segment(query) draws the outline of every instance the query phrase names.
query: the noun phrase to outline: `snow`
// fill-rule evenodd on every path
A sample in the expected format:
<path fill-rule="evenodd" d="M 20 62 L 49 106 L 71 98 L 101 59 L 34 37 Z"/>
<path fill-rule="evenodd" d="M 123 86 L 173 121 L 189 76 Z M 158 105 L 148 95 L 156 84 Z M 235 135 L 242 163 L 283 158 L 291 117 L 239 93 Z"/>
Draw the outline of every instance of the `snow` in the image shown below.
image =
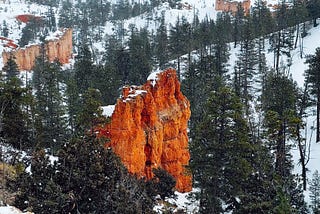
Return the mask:
<path fill-rule="evenodd" d="M 147 80 L 150 80 L 152 85 L 153 85 L 153 88 L 155 86 L 157 81 L 158 77 L 157 78 L 158 74 L 162 71 L 159 69 L 153 72 L 148 76 Z"/>
<path fill-rule="evenodd" d="M 145 90 L 134 90 L 134 93 L 133 94 L 129 94 L 128 97 L 132 98 L 138 96 L 139 95 L 141 95 L 148 92 Z"/>
<path fill-rule="evenodd" d="M 184 212 L 182 213 L 197 213 L 199 210 L 199 205 L 198 201 L 192 202 L 190 201 L 189 197 L 190 197 L 189 193 L 181 193 L 176 191 L 175 193 L 175 197 L 173 198 L 166 198 L 166 202 L 170 204 L 170 206 L 169 207 L 164 205 L 164 202 L 160 199 L 160 195 L 155 199 L 158 199 L 158 204 L 152 209 L 158 213 L 162 213 L 169 210 L 170 208 L 171 213 L 178 213 L 182 211 Z M 191 191 L 193 192 L 197 192 L 199 190 L 195 188 Z"/>
<path fill-rule="evenodd" d="M 101 107 L 103 111 L 102 114 L 103 116 L 107 117 L 111 117 L 115 109 L 115 105 L 110 105 L 106 106 L 103 106 Z"/>
<path fill-rule="evenodd" d="M 18 209 L 14 207 L 10 206 L 2 206 L 4 207 L 0 207 L 0 214 L 19 214 L 26 213 L 24 212 L 22 212 Z M 27 214 L 33 214 L 30 212 L 26 212 L 27 213 L 25 214 L 29 213 Z"/>
<path fill-rule="evenodd" d="M 58 30 L 54 32 L 50 32 L 48 36 L 44 39 L 47 41 L 54 40 L 58 40 L 64 33 L 63 31 L 59 30 Z"/>

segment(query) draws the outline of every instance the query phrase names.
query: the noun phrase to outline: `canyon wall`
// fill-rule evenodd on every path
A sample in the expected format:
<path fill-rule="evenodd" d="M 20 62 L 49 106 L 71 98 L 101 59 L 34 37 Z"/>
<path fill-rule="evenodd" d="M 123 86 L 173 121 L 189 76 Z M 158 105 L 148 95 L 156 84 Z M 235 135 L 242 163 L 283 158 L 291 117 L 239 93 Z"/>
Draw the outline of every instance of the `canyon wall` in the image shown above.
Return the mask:
<path fill-rule="evenodd" d="M 191 191 L 192 187 L 191 174 L 184 168 L 188 165 L 190 157 L 188 147 L 187 124 L 191 114 L 189 102 L 180 90 L 180 84 L 177 78 L 176 71 L 171 69 L 158 73 L 151 78 L 142 86 L 132 86 L 124 87 L 122 95 L 117 101 L 114 111 L 111 117 L 111 123 L 101 129 L 100 133 L 107 134 L 111 141 L 105 145 L 112 148 L 118 154 L 130 173 L 149 179 L 153 177 L 152 168 L 162 167 L 177 180 L 176 189 L 181 192 L 186 192 Z"/>
<path fill-rule="evenodd" d="M 51 62 L 57 59 L 60 63 L 64 64 L 69 62 L 69 60 L 72 56 L 72 29 L 63 29 L 62 34 L 48 40 L 47 41 L 45 47 L 46 53 L 49 61 Z M 11 54 L 16 57 L 16 62 L 18 66 L 19 70 L 32 70 L 33 66 L 34 66 L 36 57 L 38 57 L 40 53 L 40 45 L 30 45 L 23 48 L 19 48 L 14 50 L 8 51 L 3 51 L 2 55 L 3 59 L 3 64 L 6 64 Z"/>

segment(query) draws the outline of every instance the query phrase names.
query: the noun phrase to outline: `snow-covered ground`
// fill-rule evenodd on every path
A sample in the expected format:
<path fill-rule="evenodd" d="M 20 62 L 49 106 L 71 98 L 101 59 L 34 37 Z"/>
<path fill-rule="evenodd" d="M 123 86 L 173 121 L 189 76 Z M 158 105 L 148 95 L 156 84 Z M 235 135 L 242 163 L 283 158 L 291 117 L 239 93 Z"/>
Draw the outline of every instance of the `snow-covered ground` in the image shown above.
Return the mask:
<path fill-rule="evenodd" d="M 34 214 L 30 212 L 23 212 L 16 208 L 11 206 L 2 206 L 4 207 L 0 207 L 0 214 Z"/>

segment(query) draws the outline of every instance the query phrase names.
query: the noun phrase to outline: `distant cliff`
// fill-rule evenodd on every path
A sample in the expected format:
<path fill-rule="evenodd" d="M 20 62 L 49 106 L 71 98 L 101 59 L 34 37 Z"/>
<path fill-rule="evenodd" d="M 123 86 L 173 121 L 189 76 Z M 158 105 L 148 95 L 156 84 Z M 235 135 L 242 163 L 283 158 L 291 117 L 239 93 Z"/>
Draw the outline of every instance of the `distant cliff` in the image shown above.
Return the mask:
<path fill-rule="evenodd" d="M 72 29 L 64 29 L 60 34 L 52 38 L 47 40 L 45 47 L 47 56 L 49 61 L 53 61 L 57 59 L 60 63 L 64 64 L 69 62 L 69 60 L 72 56 Z M 30 45 L 22 48 L 18 48 L 14 50 L 8 51 L 3 51 L 2 55 L 3 59 L 3 64 L 6 65 L 11 53 L 15 56 L 17 64 L 20 70 L 32 70 L 33 66 L 34 66 L 36 57 L 38 57 L 40 53 L 40 45 Z"/>
<path fill-rule="evenodd" d="M 239 2 L 241 1 L 233 0 L 216 0 L 215 4 L 215 8 L 217 11 L 232 12 L 234 15 L 238 10 L 238 5 L 241 4 L 243 9 L 246 14 L 248 14 L 250 10 L 251 2 L 250 0 L 246 0 Z"/>
<path fill-rule="evenodd" d="M 167 71 L 160 72 L 141 86 L 132 86 L 124 87 L 122 96 L 118 100 L 111 118 L 111 124 L 103 128 L 100 133 L 108 133 L 108 137 L 112 140 L 106 145 L 113 148 L 116 154 L 118 154 L 125 165 L 131 173 L 135 174 L 139 177 L 152 178 L 152 168 L 162 167 L 177 180 L 176 189 L 181 192 L 186 192 L 191 191 L 192 187 L 191 175 L 187 171 L 185 167 L 189 164 L 190 155 L 188 147 L 187 124 L 191 114 L 189 102 L 180 90 L 180 84 L 177 78 L 176 71 L 172 69 L 165 70 Z"/>

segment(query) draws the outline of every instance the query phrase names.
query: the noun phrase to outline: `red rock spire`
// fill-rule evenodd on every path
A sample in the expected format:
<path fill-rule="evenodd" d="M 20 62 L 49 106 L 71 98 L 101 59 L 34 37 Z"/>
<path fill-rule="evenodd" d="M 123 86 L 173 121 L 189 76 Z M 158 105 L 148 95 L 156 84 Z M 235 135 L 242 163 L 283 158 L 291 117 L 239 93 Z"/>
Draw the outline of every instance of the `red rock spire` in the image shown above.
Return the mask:
<path fill-rule="evenodd" d="M 111 118 L 111 124 L 105 127 L 103 133 L 109 133 L 111 141 L 105 145 L 112 147 L 116 154 L 118 154 L 130 173 L 136 174 L 139 177 L 153 178 L 152 168 L 162 167 L 177 180 L 176 189 L 181 192 L 186 192 L 191 191 L 192 185 L 191 176 L 187 171 L 185 167 L 189 162 L 190 156 L 188 148 L 187 123 L 190 117 L 190 105 L 188 99 L 180 92 L 180 84 L 174 69 L 169 69 L 162 72 L 159 72 L 153 80 L 149 80 L 142 86 L 123 87 L 123 96 L 118 100 Z"/>

